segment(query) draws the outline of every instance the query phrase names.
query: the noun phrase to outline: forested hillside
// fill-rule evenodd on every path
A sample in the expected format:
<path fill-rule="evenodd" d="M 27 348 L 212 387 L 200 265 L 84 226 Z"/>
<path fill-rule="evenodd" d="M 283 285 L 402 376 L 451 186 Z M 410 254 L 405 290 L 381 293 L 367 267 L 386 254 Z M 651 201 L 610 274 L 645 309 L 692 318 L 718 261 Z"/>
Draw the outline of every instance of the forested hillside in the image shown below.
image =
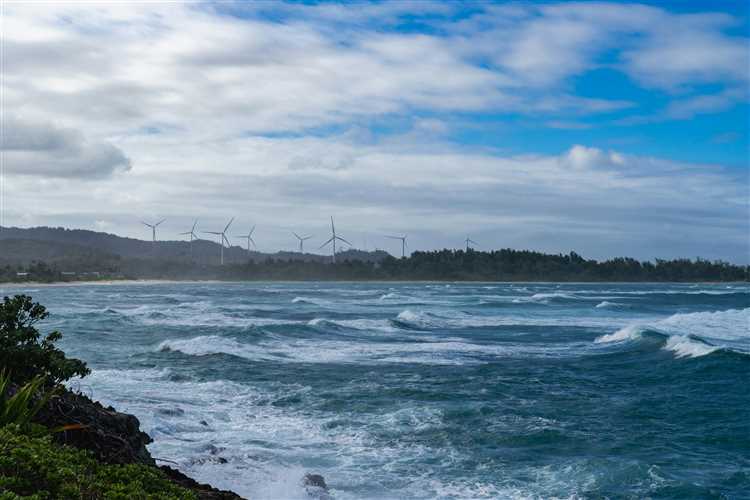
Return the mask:
<path fill-rule="evenodd" d="M 208 266 L 218 264 L 220 248 L 217 242 L 202 239 L 193 241 L 192 245 L 187 241 L 160 241 L 154 242 L 122 237 L 112 234 L 87 230 L 43 227 L 26 228 L 2 227 L 0 231 L 0 265 L 28 265 L 35 261 L 56 262 L 62 266 L 77 270 L 75 263 L 78 257 L 83 256 L 101 266 L 120 259 L 165 260 L 183 261 Z M 254 251 L 249 252 L 239 246 L 232 246 L 224 249 L 224 258 L 226 263 L 244 263 L 249 260 L 261 262 L 271 258 L 287 260 L 296 260 L 326 262 L 331 258 L 324 255 L 283 251 L 271 254 Z M 350 249 L 339 254 L 345 259 L 378 262 L 389 255 L 382 251 L 368 252 L 354 249 Z"/>

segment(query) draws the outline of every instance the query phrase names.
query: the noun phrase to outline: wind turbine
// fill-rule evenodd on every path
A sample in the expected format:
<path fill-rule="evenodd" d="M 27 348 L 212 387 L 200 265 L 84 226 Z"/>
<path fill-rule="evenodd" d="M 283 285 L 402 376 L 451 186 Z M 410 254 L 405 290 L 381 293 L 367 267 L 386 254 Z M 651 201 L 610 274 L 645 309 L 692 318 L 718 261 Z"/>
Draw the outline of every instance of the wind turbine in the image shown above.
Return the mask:
<path fill-rule="evenodd" d="M 247 239 L 247 251 L 249 256 L 250 250 L 250 246 L 251 242 L 254 248 L 257 246 L 252 238 L 252 235 L 254 231 L 256 226 L 254 225 L 251 229 L 247 235 L 239 235 L 235 237 L 240 238 Z"/>
<path fill-rule="evenodd" d="M 152 230 L 152 240 L 155 244 L 156 240 L 156 228 L 166 220 L 167 219 L 163 219 L 158 222 L 154 224 L 150 224 L 146 222 L 142 221 L 140 222 L 146 226 L 150 227 Z"/>
<path fill-rule="evenodd" d="M 179 233 L 179 235 L 189 235 L 190 239 L 189 238 L 190 244 L 190 256 L 192 260 L 193 254 L 192 243 L 194 239 L 198 239 L 197 235 L 195 234 L 195 230 L 198 220 L 199 219 L 195 219 L 194 223 L 190 231 L 186 232 Z"/>
<path fill-rule="evenodd" d="M 398 240 L 401 240 L 402 244 L 402 258 L 406 257 L 405 256 L 405 252 L 407 236 L 406 235 L 400 236 L 396 236 L 386 235 L 387 238 Z"/>
<path fill-rule="evenodd" d="M 299 236 L 296 232 L 292 232 L 295 237 L 299 240 L 299 251 L 300 253 L 304 253 L 303 248 L 303 244 L 305 240 L 312 238 L 312 235 L 304 236 L 305 237 Z"/>
<path fill-rule="evenodd" d="M 333 217 L 331 217 L 331 224 L 332 234 L 331 238 L 321 245 L 318 249 L 321 249 L 330 243 L 332 243 L 332 262 L 335 263 L 336 253 L 336 240 L 341 241 L 351 246 L 353 245 L 343 238 L 336 235 Z"/>
<path fill-rule="evenodd" d="M 204 233 L 218 235 L 220 236 L 220 262 L 222 266 L 224 263 L 224 244 L 226 241 L 227 247 L 231 246 L 227 237 L 226 236 L 226 232 L 234 220 L 233 216 L 225 227 L 223 231 L 220 232 L 204 231 Z"/>
<path fill-rule="evenodd" d="M 471 239 L 467 236 L 466 240 L 465 238 L 466 248 L 466 252 L 468 252 L 470 248 L 470 244 L 478 245 L 478 243 Z"/>

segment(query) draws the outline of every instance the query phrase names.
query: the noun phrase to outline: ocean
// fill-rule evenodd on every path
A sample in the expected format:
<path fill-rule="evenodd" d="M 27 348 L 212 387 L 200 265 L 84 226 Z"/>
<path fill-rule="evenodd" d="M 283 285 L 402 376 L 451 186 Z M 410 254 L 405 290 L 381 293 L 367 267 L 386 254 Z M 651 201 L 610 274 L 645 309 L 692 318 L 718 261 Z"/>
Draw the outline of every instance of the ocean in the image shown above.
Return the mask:
<path fill-rule="evenodd" d="M 335 499 L 390 498 L 750 498 L 750 286 L 740 284 L 369 283 L 117 283 L 106 285 L 0 286 L 2 294 L 29 293 L 52 313 L 41 330 L 58 329 L 65 334 L 60 346 L 70 355 L 87 361 L 94 373 L 69 385 L 121 411 L 135 414 L 155 441 L 148 447 L 154 457 L 172 461 L 194 478 L 251 498 L 309 498 L 300 480 L 307 472 L 323 474 Z"/>

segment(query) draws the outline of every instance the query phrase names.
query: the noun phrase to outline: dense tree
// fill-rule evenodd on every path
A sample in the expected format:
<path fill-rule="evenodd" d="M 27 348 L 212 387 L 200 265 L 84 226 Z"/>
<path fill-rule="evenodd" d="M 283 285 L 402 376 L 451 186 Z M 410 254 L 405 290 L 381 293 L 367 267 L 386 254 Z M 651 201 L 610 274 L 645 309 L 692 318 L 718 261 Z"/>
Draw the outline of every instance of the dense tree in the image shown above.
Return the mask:
<path fill-rule="evenodd" d="M 21 384 L 41 375 L 51 384 L 62 382 L 76 376 L 85 376 L 90 372 L 85 363 L 77 359 L 67 358 L 64 353 L 54 345 L 63 336 L 55 330 L 43 338 L 35 325 L 48 316 L 45 307 L 32 301 L 31 297 L 24 295 L 17 295 L 11 298 L 5 296 L 0 307 L 0 365 L 10 376 L 12 381 Z"/>
<path fill-rule="evenodd" d="M 567 254 L 545 254 L 535 251 L 504 249 L 487 252 L 443 249 L 434 251 L 419 251 L 406 258 L 385 257 L 378 260 L 347 259 L 342 255 L 335 265 L 324 259 L 308 260 L 268 257 L 264 260 L 247 260 L 222 266 L 175 259 L 143 258 L 119 258 L 115 261 L 105 261 L 80 259 L 75 265 L 67 261 L 48 263 L 36 261 L 27 266 L 14 267 L 9 265 L 0 268 L 0 281 L 28 280 L 39 281 L 80 280 L 129 278 L 140 279 L 165 279 L 276 280 L 407 280 L 500 281 L 659 281 L 663 282 L 716 281 L 747 281 L 749 268 L 718 261 L 679 259 L 641 262 L 632 258 L 620 257 L 600 262 L 585 258 L 574 252 Z M 62 271 L 66 269 L 82 270 L 73 275 Z M 26 273 L 19 279 L 18 272 Z"/>

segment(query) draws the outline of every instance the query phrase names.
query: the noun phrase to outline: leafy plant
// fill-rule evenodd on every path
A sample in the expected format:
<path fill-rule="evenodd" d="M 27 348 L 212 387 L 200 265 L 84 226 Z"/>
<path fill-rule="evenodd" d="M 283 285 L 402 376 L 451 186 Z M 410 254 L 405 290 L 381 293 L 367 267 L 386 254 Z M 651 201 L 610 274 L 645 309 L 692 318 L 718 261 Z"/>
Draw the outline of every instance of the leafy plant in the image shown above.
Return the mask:
<path fill-rule="evenodd" d="M 8 394 L 10 386 L 10 378 L 4 371 L 0 375 L 0 426 L 15 424 L 23 428 L 28 428 L 33 418 L 39 411 L 49 400 L 56 390 L 43 391 L 45 379 L 41 376 L 37 377 L 19 388 L 12 396 Z"/>
<path fill-rule="evenodd" d="M 170 482 L 159 469 L 139 464 L 121 465 L 108 465 L 97 462 L 88 452 L 54 444 L 49 436 L 35 437 L 23 433 L 20 427 L 12 425 L 0 428 L 0 500 L 16 498 L 90 500 L 98 499 L 119 500 L 139 499 L 150 500 L 195 500 L 196 496 L 191 492 Z"/>
<path fill-rule="evenodd" d="M 55 385 L 76 376 L 84 376 L 90 373 L 85 363 L 80 360 L 66 357 L 64 352 L 53 344 L 62 338 L 61 332 L 53 331 L 43 338 L 35 326 L 40 321 L 49 317 L 45 307 L 38 303 L 33 302 L 31 297 L 26 295 L 17 295 L 12 298 L 5 296 L 0 307 L 0 366 L 7 370 L 12 381 L 21 384 L 31 381 L 41 376 L 48 384 Z"/>

